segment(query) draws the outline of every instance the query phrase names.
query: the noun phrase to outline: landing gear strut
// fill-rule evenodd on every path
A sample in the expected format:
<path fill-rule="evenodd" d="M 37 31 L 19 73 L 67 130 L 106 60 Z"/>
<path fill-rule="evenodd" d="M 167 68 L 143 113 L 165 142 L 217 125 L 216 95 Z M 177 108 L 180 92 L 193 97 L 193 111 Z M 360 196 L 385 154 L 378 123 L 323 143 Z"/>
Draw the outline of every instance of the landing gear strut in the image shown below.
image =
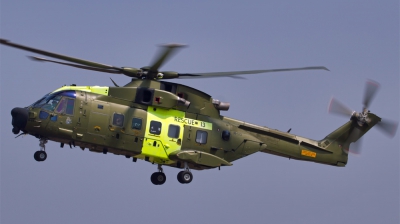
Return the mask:
<path fill-rule="evenodd" d="M 163 170 L 160 164 L 158 164 L 158 172 L 153 173 L 151 176 L 151 182 L 155 185 L 160 185 L 164 184 L 166 180 L 166 176 L 163 172 Z"/>
<path fill-rule="evenodd" d="M 34 155 L 34 159 L 39 162 L 44 161 L 45 161 L 47 157 L 47 153 L 45 151 L 45 145 L 47 142 L 47 140 L 45 139 L 40 139 L 39 142 L 40 150 L 35 152 Z"/>
<path fill-rule="evenodd" d="M 191 182 L 193 180 L 193 176 L 189 169 L 188 164 L 187 166 L 187 162 L 184 163 L 185 168 L 184 166 L 184 171 L 180 171 L 177 176 L 178 181 L 183 184 L 187 184 Z"/>

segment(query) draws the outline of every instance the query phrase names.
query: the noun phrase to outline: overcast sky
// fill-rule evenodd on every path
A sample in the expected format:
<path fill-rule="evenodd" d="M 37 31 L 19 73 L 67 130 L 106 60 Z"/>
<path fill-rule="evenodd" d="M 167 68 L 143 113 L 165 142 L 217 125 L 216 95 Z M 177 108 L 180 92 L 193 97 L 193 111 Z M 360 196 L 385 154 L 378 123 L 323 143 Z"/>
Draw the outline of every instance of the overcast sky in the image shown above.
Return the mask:
<path fill-rule="evenodd" d="M 176 81 L 208 93 L 215 98 L 232 103 L 230 109 L 222 115 L 284 131 L 292 128 L 291 133 L 319 140 L 349 120 L 327 114 L 327 104 L 333 95 L 354 110 L 361 110 L 365 81 L 371 78 L 382 85 L 369 110 L 377 115 L 392 120 L 399 120 L 399 0 L 375 1 L 173 1 L 169 4 L 164 1 L 60 1 L 38 0 L 34 1 L 1 0 L 1 37 L 22 44 L 54 52 L 117 66 L 143 67 L 150 64 L 159 44 L 172 42 L 189 44 L 161 69 L 182 72 L 209 72 L 313 66 L 326 66 L 330 71 L 308 71 L 262 74 L 246 76 L 246 80 L 223 78 Z M 141 161 L 134 163 L 122 156 L 99 154 L 68 147 L 60 148 L 58 143 L 47 143 L 48 160 L 39 164 L 32 156 L 39 148 L 39 140 L 31 136 L 13 138 L 10 112 L 13 107 L 23 107 L 65 84 L 110 86 L 110 76 L 121 86 L 130 81 L 128 77 L 82 70 L 54 64 L 33 62 L 26 57 L 33 54 L 1 45 L 1 223 L 230 223 L 399 223 L 399 132 L 392 140 L 374 128 L 363 137 L 363 152 L 361 156 L 350 156 L 347 167 L 341 168 L 287 159 L 263 153 L 257 153 L 234 162 L 232 166 L 217 170 L 193 171 L 193 183 L 182 185 L 175 179 L 179 169 L 166 167 L 167 182 L 161 186 L 154 186 L 150 181 L 150 175 L 157 170 L 156 165 Z"/>

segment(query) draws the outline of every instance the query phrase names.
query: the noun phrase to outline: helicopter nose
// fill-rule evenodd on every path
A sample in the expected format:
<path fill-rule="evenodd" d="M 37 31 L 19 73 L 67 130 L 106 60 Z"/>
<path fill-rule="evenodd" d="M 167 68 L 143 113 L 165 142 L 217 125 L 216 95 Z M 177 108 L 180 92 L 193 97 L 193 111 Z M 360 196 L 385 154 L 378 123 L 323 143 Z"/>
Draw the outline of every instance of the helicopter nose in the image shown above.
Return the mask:
<path fill-rule="evenodd" d="M 12 123 L 13 127 L 12 131 L 14 134 L 18 134 L 20 131 L 24 129 L 27 123 L 28 117 L 28 110 L 25 108 L 21 108 L 15 107 L 17 108 L 12 109 L 11 113 L 12 117 Z"/>

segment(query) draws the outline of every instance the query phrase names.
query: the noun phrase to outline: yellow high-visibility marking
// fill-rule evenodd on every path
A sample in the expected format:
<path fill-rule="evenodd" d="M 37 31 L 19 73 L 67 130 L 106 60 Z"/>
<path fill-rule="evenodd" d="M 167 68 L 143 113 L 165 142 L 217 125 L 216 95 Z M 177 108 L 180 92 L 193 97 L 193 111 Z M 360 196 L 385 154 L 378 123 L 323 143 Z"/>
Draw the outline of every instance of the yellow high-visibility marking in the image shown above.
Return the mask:
<path fill-rule="evenodd" d="M 317 154 L 314 152 L 308 150 L 304 150 L 304 148 L 301 152 L 301 155 L 315 158 Z"/>
<path fill-rule="evenodd" d="M 52 92 L 53 93 L 61 91 L 70 90 L 74 90 L 86 92 L 90 92 L 102 95 L 104 95 L 108 96 L 109 91 L 109 87 L 93 86 L 64 86 Z"/>
<path fill-rule="evenodd" d="M 168 156 L 172 151 L 180 150 L 181 146 L 176 143 L 177 139 L 175 139 L 168 137 L 168 129 L 171 124 L 175 125 L 180 127 L 179 139 L 183 139 L 183 124 L 175 121 L 174 116 L 185 117 L 185 112 L 176 110 L 159 108 L 149 106 L 147 112 L 147 119 L 145 135 L 145 141 L 143 142 L 142 155 L 148 156 L 163 160 L 168 160 Z M 161 131 L 159 135 L 152 134 L 149 132 L 150 126 L 151 121 L 156 121 L 162 123 Z"/>
<path fill-rule="evenodd" d="M 169 160 L 168 155 L 171 153 L 181 149 L 181 144 L 183 140 L 184 125 L 192 126 L 208 130 L 212 130 L 212 123 L 191 119 L 185 117 L 185 112 L 177 110 L 171 109 L 166 109 L 155 107 L 149 106 L 147 110 L 147 121 L 146 126 L 145 137 L 142 150 L 142 155 L 152 157 L 156 160 L 156 163 L 163 161 L 166 162 Z M 161 131 L 159 135 L 149 133 L 150 125 L 151 121 L 156 121 L 162 123 Z M 179 126 L 179 138 L 172 138 L 168 136 L 169 125 Z"/>

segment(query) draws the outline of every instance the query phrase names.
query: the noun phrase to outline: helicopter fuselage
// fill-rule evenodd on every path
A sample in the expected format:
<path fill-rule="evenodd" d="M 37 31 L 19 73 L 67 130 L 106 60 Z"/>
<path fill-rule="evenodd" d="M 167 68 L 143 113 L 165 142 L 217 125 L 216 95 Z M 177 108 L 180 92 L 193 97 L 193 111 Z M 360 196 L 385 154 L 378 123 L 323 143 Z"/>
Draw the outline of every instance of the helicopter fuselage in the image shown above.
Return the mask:
<path fill-rule="evenodd" d="M 191 168 L 199 170 L 232 165 L 231 162 L 259 151 L 293 159 L 303 160 L 338 166 L 344 166 L 347 161 L 347 156 L 334 141 L 316 141 L 291 134 L 247 123 L 220 115 L 221 102 L 213 99 L 207 94 L 195 89 L 179 84 L 146 80 L 136 80 L 123 87 L 75 86 L 64 86 L 48 94 L 38 101 L 25 109 L 27 113 L 27 121 L 24 127 L 14 125 L 25 133 L 30 134 L 39 138 L 59 142 L 63 145 L 75 146 L 95 152 L 110 153 L 118 155 L 123 155 L 134 160 L 140 159 L 153 163 L 181 168 L 186 165 Z M 19 119 L 13 115 L 13 124 Z"/>

